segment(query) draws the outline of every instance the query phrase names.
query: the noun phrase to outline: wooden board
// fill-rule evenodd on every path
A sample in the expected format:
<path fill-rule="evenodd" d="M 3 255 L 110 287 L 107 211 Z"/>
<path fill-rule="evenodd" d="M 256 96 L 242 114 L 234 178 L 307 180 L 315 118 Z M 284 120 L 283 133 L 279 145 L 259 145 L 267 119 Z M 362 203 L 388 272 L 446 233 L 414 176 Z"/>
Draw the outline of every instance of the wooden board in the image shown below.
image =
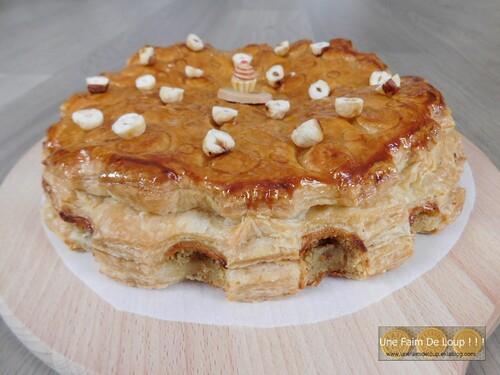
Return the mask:
<path fill-rule="evenodd" d="M 42 193 L 40 183 L 40 143 L 36 144 L 17 164 L 0 187 L 0 313 L 18 338 L 40 358 L 61 373 L 134 374 L 179 373 L 239 373 L 243 374 L 296 373 L 385 373 L 389 371 L 433 373 L 464 373 L 467 362 L 378 362 L 377 357 L 377 334 L 379 325 L 486 325 L 488 335 L 498 324 L 500 307 L 498 233 L 499 213 L 498 187 L 500 183 L 500 174 L 483 153 L 466 140 L 465 149 L 474 174 L 477 192 L 476 202 L 469 223 L 457 244 L 437 266 L 410 284 L 378 302 L 351 315 L 314 324 L 269 329 L 219 326 L 163 321 L 116 310 L 88 288 L 66 268 L 43 234 L 39 212 Z"/>

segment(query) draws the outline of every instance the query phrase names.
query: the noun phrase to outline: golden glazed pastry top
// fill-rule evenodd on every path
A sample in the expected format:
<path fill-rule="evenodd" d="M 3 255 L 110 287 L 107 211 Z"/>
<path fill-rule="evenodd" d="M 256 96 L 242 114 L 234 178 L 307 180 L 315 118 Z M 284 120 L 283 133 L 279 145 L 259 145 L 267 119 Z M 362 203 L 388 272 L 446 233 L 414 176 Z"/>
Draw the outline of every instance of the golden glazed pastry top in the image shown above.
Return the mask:
<path fill-rule="evenodd" d="M 184 43 L 155 49 L 155 62 L 149 66 L 140 65 L 137 54 L 130 58 L 126 67 L 120 72 L 102 74 L 110 79 L 108 91 L 100 94 L 80 93 L 73 96 L 62 106 L 61 120 L 49 129 L 44 148 L 46 170 L 74 187 L 99 196 L 111 196 L 141 210 L 162 214 L 198 208 L 213 211 L 226 217 L 235 218 L 250 212 L 277 217 L 291 217 L 312 206 L 325 204 L 355 206 L 375 198 L 379 189 L 396 182 L 400 168 L 398 150 L 410 155 L 430 143 L 441 128 L 434 119 L 449 112 L 440 93 L 420 77 L 402 76 L 400 91 L 391 97 L 375 92 L 375 86 L 368 86 L 372 71 L 387 69 L 376 55 L 357 52 L 349 41 L 335 38 L 321 56 L 314 56 L 309 48 L 310 41 L 302 40 L 291 45 L 289 53 L 283 57 L 277 56 L 269 45 L 249 45 L 236 51 L 220 51 L 208 45 L 201 51 L 191 51 Z M 241 51 L 253 56 L 252 65 L 258 74 L 257 92 L 263 91 L 271 93 L 274 99 L 287 99 L 292 106 L 283 120 L 274 120 L 268 117 L 264 105 L 248 105 L 229 103 L 217 98 L 218 88 L 229 87 L 234 70 L 232 55 Z M 230 134 L 237 145 L 229 152 L 216 157 L 207 157 L 202 150 L 202 143 L 207 131 L 216 127 Z M 324 134 L 323 141 L 309 148 L 298 148 L 289 137 L 297 126 L 312 118 L 319 120 Z M 120 116 L 133 112 L 141 114 L 146 122 L 146 131 L 136 138 L 122 139 L 111 130 L 111 126 Z M 86 108 L 98 108 L 104 113 L 104 124 L 86 132 L 71 120 L 72 112 Z M 335 98 L 341 96 L 359 97 L 365 101 L 362 114 L 352 119 L 339 118 L 335 110 Z M 239 110 L 236 120 L 218 127 L 211 117 L 212 106 L 223 106 Z M 161 85 L 185 89 L 183 100 L 177 103 L 163 104 L 159 96 Z M 282 84 L 275 89 L 267 85 L 265 72 L 276 63 L 284 66 L 285 76 Z M 308 86 L 320 79 L 327 82 L 331 90 L 329 97 L 313 101 L 308 94 Z M 150 91 L 141 91 L 135 87 L 135 78 L 149 73 L 156 77 L 156 87 Z M 204 70 L 203 77 L 187 78 L 184 71 L 186 64 Z"/>

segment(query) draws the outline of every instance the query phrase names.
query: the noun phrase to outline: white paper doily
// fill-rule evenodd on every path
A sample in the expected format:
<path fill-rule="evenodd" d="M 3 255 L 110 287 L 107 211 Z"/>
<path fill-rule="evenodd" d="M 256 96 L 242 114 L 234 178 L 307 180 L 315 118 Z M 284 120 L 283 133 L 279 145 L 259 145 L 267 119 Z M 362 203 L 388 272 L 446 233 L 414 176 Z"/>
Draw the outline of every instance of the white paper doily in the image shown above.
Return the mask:
<path fill-rule="evenodd" d="M 308 287 L 292 297 L 282 300 L 253 303 L 244 303 L 227 301 L 223 290 L 196 282 L 183 282 L 158 291 L 131 287 L 120 284 L 99 273 L 99 267 L 90 253 L 71 252 L 60 239 L 45 227 L 45 231 L 51 243 L 68 268 L 82 281 L 102 298 L 117 309 L 164 320 L 221 325 L 236 325 L 262 327 L 273 327 L 313 323 L 350 314 L 378 301 L 397 290 L 405 286 L 435 266 L 449 251 L 460 237 L 466 225 L 475 200 L 475 189 L 472 172 L 466 163 L 460 184 L 467 189 L 467 195 L 463 211 L 459 218 L 440 233 L 429 235 L 417 235 L 415 246 L 415 254 L 401 266 L 380 276 L 361 281 L 336 278 L 326 278 L 316 287 Z"/>

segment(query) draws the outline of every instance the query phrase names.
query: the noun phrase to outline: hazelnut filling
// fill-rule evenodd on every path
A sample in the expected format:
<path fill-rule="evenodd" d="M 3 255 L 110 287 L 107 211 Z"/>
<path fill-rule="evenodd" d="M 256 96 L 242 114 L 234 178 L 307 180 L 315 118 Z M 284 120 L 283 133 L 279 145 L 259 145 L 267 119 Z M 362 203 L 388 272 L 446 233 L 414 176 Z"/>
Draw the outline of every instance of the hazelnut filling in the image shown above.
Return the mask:
<path fill-rule="evenodd" d="M 225 271 L 221 263 L 207 255 L 197 251 L 181 250 L 172 256 L 170 260 L 178 270 L 179 277 L 185 278 L 185 279 L 205 282 L 212 285 L 221 286 L 225 285 Z"/>
<path fill-rule="evenodd" d="M 334 236 L 316 240 L 301 256 L 307 270 L 306 285 L 316 285 L 326 276 L 341 276 L 348 277 L 354 274 L 359 274 L 362 267 L 364 249 L 354 241 L 342 236 L 333 237 Z"/>

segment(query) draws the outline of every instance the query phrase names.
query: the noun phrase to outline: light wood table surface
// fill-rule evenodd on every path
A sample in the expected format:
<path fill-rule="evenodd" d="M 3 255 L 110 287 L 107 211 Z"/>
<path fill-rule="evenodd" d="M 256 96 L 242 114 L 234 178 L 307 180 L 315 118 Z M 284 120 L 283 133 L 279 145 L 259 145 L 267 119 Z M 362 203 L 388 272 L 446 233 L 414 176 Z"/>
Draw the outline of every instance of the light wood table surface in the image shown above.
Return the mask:
<path fill-rule="evenodd" d="M 500 164 L 500 2 L 496 0 L 391 1 L 386 0 L 296 1 L 155 1 L 140 2 L 111 0 L 107 1 L 9 1 L 1 0 L 0 5 L 0 177 L 1 181 L 23 154 L 43 136 L 47 127 L 58 119 L 58 107 L 73 92 L 82 90 L 84 78 L 100 72 L 120 69 L 128 56 L 145 44 L 168 45 L 181 40 L 190 32 L 198 33 L 205 41 L 223 49 L 231 49 L 254 42 L 274 44 L 284 39 L 293 40 L 304 38 L 320 41 L 338 37 L 352 39 L 359 50 L 376 52 L 393 70 L 403 75 L 421 75 L 441 90 L 453 110 L 458 129 L 487 155 L 498 168 Z M 0 320 L 0 374 L 54 374 L 52 370 L 31 354 Z M 467 371 L 471 374 L 500 374 L 500 331 L 496 330 L 487 343 L 487 361 L 473 363 Z"/>

